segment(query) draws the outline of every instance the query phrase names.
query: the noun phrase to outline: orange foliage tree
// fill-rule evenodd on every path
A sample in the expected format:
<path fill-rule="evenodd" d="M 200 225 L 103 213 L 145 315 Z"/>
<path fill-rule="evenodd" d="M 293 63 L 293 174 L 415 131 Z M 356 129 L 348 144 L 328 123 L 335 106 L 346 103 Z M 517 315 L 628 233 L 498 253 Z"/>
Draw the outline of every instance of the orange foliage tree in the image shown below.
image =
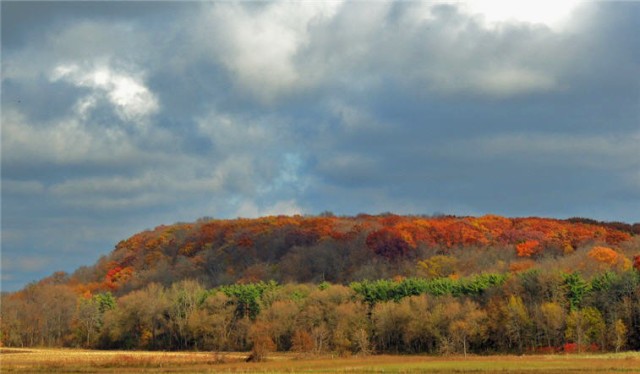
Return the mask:
<path fill-rule="evenodd" d="M 523 242 L 516 245 L 516 252 L 519 257 L 530 257 L 540 252 L 541 248 L 539 241 L 535 240 L 530 240 Z"/>
<path fill-rule="evenodd" d="M 617 262 L 619 258 L 619 254 L 614 250 L 610 248 L 601 246 L 595 246 L 589 251 L 588 256 L 594 260 L 598 262 L 613 265 Z"/>

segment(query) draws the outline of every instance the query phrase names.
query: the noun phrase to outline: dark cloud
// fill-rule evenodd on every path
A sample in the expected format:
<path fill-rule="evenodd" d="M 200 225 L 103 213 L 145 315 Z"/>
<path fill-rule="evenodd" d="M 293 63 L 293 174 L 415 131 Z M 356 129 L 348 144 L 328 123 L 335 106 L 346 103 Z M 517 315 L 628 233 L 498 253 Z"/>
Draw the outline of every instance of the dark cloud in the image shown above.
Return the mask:
<path fill-rule="evenodd" d="M 369 212 L 480 214 L 493 213 L 515 216 L 584 216 L 607 220 L 640 221 L 639 51 L 637 25 L 640 8 L 636 3 L 582 3 L 565 29 L 514 21 L 496 25 L 466 11 L 463 5 L 404 2 L 355 3 L 319 2 L 305 3 L 51 2 L 2 2 L 2 209 L 3 289 L 14 289 L 58 269 L 69 271 L 108 252 L 118 241 L 138 231 L 161 224 L 193 220 L 202 216 L 230 217 L 285 213 L 316 213 L 328 210 L 341 214 Z"/>
<path fill-rule="evenodd" d="M 8 48 L 18 48 L 37 39 L 44 38 L 49 33 L 58 31 L 65 28 L 70 24 L 90 20 L 109 22 L 132 21 L 138 21 L 144 18 L 147 25 L 158 25 L 162 24 L 166 27 L 171 21 L 181 16 L 184 12 L 193 7 L 193 4 L 162 1 L 138 1 L 124 2 L 102 1 L 6 1 L 1 4 L 2 12 L 2 45 Z"/>

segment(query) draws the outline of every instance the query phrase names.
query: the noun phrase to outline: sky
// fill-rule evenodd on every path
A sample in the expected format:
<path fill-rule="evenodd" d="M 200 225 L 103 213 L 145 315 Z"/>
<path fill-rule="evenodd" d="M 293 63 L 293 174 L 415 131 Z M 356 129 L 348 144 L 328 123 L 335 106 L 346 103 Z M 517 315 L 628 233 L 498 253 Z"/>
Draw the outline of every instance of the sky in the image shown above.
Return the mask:
<path fill-rule="evenodd" d="M 564 218 L 577 216 L 632 223 L 640 221 L 640 2 L 513 1 L 481 1 L 470 2 L 307 1 L 303 2 L 1 2 L 1 113 L 2 291 L 11 291 L 59 270 L 70 272 L 109 253 L 120 240 L 157 225 L 193 221 L 202 217 L 229 218 L 284 214 L 317 214 L 328 210 L 340 215 L 371 213 L 537 216 Z"/>

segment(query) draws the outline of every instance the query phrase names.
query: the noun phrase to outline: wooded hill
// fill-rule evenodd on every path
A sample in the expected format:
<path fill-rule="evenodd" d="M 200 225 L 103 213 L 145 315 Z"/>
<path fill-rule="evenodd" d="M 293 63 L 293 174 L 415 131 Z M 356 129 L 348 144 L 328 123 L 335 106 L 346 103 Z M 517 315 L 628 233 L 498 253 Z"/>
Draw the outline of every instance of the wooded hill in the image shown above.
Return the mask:
<path fill-rule="evenodd" d="M 272 349 L 306 352 L 428 352 L 432 353 L 501 352 L 639 349 L 640 337 L 640 225 L 600 222 L 579 218 L 564 220 L 536 218 L 370 215 L 343 218 L 327 214 L 313 217 L 285 216 L 229 220 L 201 219 L 194 223 L 180 223 L 141 232 L 117 244 L 115 250 L 92 266 L 80 268 L 72 274 L 56 273 L 15 293 L 2 295 L 1 343 L 15 346 L 60 345 L 107 348 L 252 350 L 257 357 Z"/>
<path fill-rule="evenodd" d="M 275 280 L 280 283 L 329 282 L 345 284 L 355 280 L 391 278 L 395 276 L 464 276 L 484 271 L 495 272 L 521 271 L 533 267 L 538 263 L 553 261 L 567 269 L 591 272 L 603 265 L 586 254 L 595 246 L 610 248 L 613 252 L 602 250 L 600 256 L 620 267 L 628 266 L 633 259 L 632 236 L 640 232 L 640 224 L 602 223 L 585 219 L 560 220 L 537 218 L 506 218 L 498 216 L 468 217 L 441 216 L 437 217 L 402 216 L 388 214 L 379 216 L 336 217 L 329 215 L 309 217 L 297 216 L 276 216 L 253 219 L 220 220 L 201 219 L 194 223 L 179 223 L 141 232 L 117 244 L 115 250 L 92 267 L 81 268 L 68 279 L 83 292 L 112 291 L 120 295 L 154 282 L 167 285 L 182 279 L 194 279 L 209 287 L 227 284 Z"/>

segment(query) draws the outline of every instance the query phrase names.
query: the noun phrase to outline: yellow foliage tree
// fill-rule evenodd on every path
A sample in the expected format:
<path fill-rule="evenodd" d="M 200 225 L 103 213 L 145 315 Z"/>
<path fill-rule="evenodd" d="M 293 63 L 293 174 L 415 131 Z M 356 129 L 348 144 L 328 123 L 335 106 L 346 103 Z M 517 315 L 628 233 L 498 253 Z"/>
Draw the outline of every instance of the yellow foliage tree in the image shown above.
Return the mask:
<path fill-rule="evenodd" d="M 601 246 L 595 246 L 589 251 L 588 256 L 595 261 L 605 266 L 612 266 L 625 271 L 630 269 L 632 265 L 631 261 L 622 254 L 617 252 L 613 249 L 607 247 Z"/>
<path fill-rule="evenodd" d="M 619 257 L 618 253 L 614 250 L 610 248 L 601 246 L 595 246 L 589 251 L 588 256 L 594 260 L 598 262 L 613 265 L 617 262 Z"/>
<path fill-rule="evenodd" d="M 455 273 L 458 259 L 449 256 L 441 255 L 437 255 L 432 257 L 418 262 L 417 266 L 420 273 L 424 276 L 428 278 L 433 278 L 446 277 L 451 275 Z"/>

